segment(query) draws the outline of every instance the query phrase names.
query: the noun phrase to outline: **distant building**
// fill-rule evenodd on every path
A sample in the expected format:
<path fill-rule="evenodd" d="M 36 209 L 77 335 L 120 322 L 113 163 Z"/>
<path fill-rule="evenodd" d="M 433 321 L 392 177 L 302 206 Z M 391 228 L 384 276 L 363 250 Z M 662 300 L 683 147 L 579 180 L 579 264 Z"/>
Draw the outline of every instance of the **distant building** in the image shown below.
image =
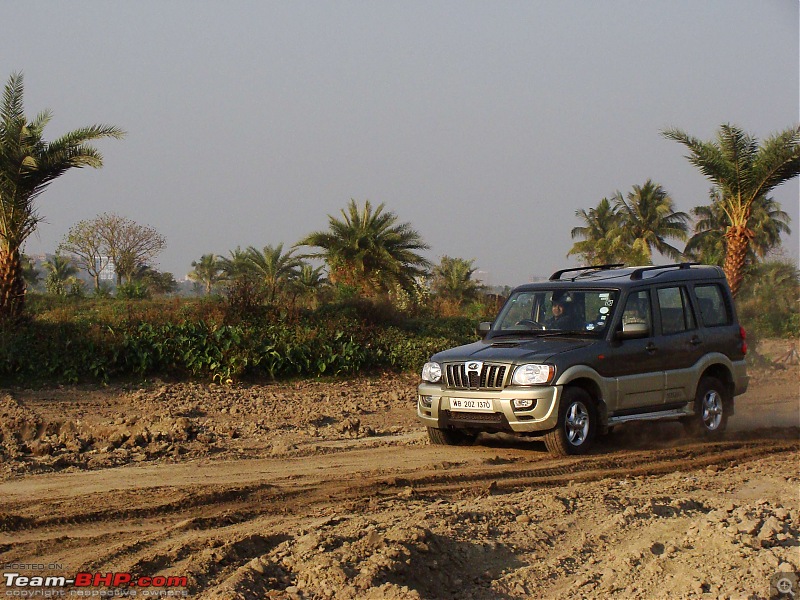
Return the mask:
<path fill-rule="evenodd" d="M 116 276 L 115 263 L 110 258 L 106 257 L 99 257 L 97 260 L 97 265 L 98 267 L 103 264 L 104 261 L 107 261 L 105 265 L 100 271 L 99 276 L 100 281 L 116 281 Z"/>

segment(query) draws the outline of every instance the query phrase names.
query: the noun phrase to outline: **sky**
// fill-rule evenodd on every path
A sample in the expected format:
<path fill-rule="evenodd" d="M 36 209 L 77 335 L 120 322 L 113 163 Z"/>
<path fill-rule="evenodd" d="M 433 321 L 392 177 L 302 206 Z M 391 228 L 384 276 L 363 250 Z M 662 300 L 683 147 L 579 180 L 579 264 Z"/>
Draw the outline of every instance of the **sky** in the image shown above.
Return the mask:
<path fill-rule="evenodd" d="M 135 2 L 29 0 L 4 3 L 0 44 L 0 77 L 24 72 L 26 114 L 31 118 L 45 108 L 54 112 L 45 139 L 94 123 L 114 124 L 128 131 L 125 140 L 99 140 L 104 168 L 72 170 L 58 180 L 37 200 L 43 222 L 24 248 L 27 254 L 53 252 L 73 224 L 110 211 L 158 229 L 168 242 L 156 265 L 181 280 L 203 253 L 227 254 L 238 246 L 292 245 L 313 231 L 328 229 L 328 215 L 338 215 L 351 199 L 381 204 L 414 227 L 431 248 L 424 255 L 435 264 L 445 255 L 472 260 L 489 285 L 515 285 L 579 263 L 568 253 L 577 210 L 594 208 L 602 198 L 652 179 L 668 191 L 680 211 L 708 203 L 709 182 L 685 159 L 686 148 L 660 134 L 674 126 L 710 141 L 723 123 L 733 123 L 760 139 L 800 123 L 800 18 L 797 0 L 404 0 L 252 0 L 139 0 Z M 800 244 L 800 193 L 796 179 L 772 194 L 791 218 L 792 235 L 784 240 L 786 255 L 797 258 Z"/>

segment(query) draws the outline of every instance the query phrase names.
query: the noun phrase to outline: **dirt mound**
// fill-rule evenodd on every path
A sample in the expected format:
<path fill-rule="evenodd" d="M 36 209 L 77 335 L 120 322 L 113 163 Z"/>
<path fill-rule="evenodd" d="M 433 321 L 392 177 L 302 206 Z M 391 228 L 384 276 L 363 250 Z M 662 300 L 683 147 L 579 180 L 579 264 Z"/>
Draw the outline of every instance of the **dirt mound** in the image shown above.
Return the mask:
<path fill-rule="evenodd" d="M 190 383 L 152 384 L 130 389 L 79 387 L 40 391 L 16 390 L 0 397 L 0 455 L 3 474 L 73 469 L 98 469 L 140 462 L 185 460 L 212 455 L 246 456 L 268 452 L 273 455 L 287 456 L 325 452 L 330 443 L 343 440 L 386 437 L 410 432 L 415 427 L 413 378 L 387 376 L 356 381 L 315 381 L 286 384 L 221 386 Z"/>

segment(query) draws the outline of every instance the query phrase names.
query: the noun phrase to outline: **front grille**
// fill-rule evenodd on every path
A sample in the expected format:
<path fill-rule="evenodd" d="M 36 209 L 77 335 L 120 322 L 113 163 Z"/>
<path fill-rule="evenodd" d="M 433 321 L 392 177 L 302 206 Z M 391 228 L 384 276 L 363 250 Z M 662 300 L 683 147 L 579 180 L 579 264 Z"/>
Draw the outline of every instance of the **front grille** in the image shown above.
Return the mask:
<path fill-rule="evenodd" d="M 503 423 L 503 415 L 500 413 L 475 413 L 451 411 L 446 411 L 449 422 L 471 422 L 494 423 Z"/>
<path fill-rule="evenodd" d="M 446 387 L 454 389 L 469 389 L 496 390 L 503 389 L 505 385 L 505 377 L 508 370 L 507 365 L 487 364 L 483 364 L 480 371 L 467 371 L 466 363 L 453 363 L 446 365 Z"/>

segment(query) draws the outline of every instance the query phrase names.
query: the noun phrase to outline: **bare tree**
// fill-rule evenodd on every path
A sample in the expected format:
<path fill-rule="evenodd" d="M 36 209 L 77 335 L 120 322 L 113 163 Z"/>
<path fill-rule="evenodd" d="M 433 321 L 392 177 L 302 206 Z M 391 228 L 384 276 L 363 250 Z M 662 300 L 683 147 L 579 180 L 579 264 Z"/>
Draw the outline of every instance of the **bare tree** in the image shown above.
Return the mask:
<path fill-rule="evenodd" d="M 142 225 L 125 217 L 111 213 L 103 213 L 94 219 L 80 222 L 71 229 L 61 247 L 77 256 L 83 266 L 95 280 L 95 289 L 99 289 L 99 272 L 109 264 L 113 264 L 116 274 L 117 284 L 130 281 L 141 266 L 151 264 L 155 258 L 166 246 L 166 240 L 159 232 L 150 226 Z"/>
<path fill-rule="evenodd" d="M 105 213 L 97 218 L 106 247 L 114 265 L 118 285 L 124 281 L 129 283 L 139 267 L 145 264 L 150 264 L 154 259 L 166 246 L 166 240 L 158 231 L 149 226 L 139 224 L 127 218 L 111 213 Z"/>
<path fill-rule="evenodd" d="M 100 217 L 92 220 L 83 220 L 73 226 L 69 231 L 64 240 L 59 246 L 59 250 L 72 254 L 75 258 L 75 262 L 86 271 L 94 280 L 95 293 L 100 289 L 100 274 L 109 264 L 111 260 L 108 250 L 105 245 L 105 239 L 101 231 Z"/>

